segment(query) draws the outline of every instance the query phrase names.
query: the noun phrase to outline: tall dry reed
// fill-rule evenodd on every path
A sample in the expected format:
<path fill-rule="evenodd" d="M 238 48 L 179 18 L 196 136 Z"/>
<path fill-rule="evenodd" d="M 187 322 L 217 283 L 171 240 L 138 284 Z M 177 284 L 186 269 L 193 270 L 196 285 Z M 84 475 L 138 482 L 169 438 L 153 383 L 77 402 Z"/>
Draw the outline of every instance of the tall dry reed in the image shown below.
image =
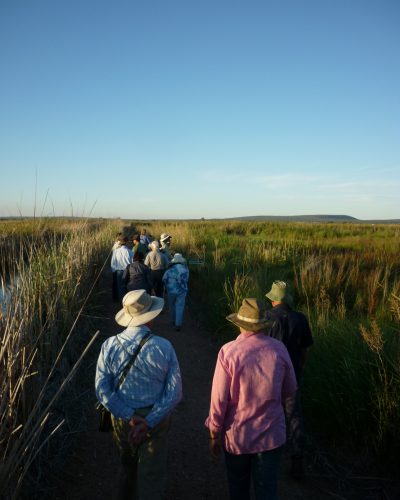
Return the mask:
<path fill-rule="evenodd" d="M 9 245 L 8 250 L 14 253 L 2 255 L 7 259 L 7 276 L 1 276 L 5 298 L 1 306 L 0 319 L 1 334 L 0 361 L 0 497 L 18 498 L 33 465 L 42 459 L 42 451 L 63 424 L 63 419 L 53 412 L 53 407 L 74 375 L 83 357 L 95 339 L 97 333 L 87 332 L 84 338 L 76 338 L 76 326 L 85 307 L 108 254 L 115 226 L 110 224 L 94 225 L 87 221 L 81 221 L 66 230 L 52 233 L 47 231 L 34 231 L 24 239 L 18 235 L 18 245 Z"/>

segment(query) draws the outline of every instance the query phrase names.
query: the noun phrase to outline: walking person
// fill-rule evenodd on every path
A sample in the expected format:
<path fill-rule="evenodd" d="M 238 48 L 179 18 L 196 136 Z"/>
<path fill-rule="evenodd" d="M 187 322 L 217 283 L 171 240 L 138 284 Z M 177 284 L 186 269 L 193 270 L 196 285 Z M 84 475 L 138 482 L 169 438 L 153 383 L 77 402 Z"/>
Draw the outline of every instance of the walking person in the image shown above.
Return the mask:
<path fill-rule="evenodd" d="M 136 251 L 133 256 L 133 262 L 127 266 L 122 276 L 122 280 L 128 292 L 134 290 L 144 289 L 147 293 L 151 294 L 152 286 L 151 278 L 150 274 L 151 272 L 149 268 L 144 265 L 144 256 L 142 252 Z"/>
<path fill-rule="evenodd" d="M 160 251 L 166 255 L 169 261 L 173 260 L 172 259 L 172 253 L 170 249 L 170 247 L 172 236 L 166 233 L 162 233 L 160 237 L 160 244 L 161 246 Z"/>
<path fill-rule="evenodd" d="M 175 331 L 180 331 L 182 326 L 186 297 L 188 290 L 189 271 L 186 264 L 186 261 L 180 253 L 176 253 L 174 257 L 171 261 L 168 269 L 164 274 L 162 279 L 167 293 L 170 316 L 171 321 L 175 327 Z"/>
<path fill-rule="evenodd" d="M 235 340 L 224 345 L 219 352 L 212 385 L 210 409 L 206 424 L 210 433 L 210 450 L 213 456 L 217 455 L 222 447 L 224 451 L 231 500 L 250 500 L 250 486 L 252 481 L 256 500 L 277 500 L 277 480 L 281 454 L 286 438 L 285 418 L 282 405 L 285 399 L 294 395 L 296 390 L 296 381 L 294 371 L 287 349 L 282 343 L 264 334 L 270 325 L 260 302 L 253 298 L 245 298 L 237 314 L 230 315 L 226 318 L 240 328 L 240 334 Z"/>
<path fill-rule="evenodd" d="M 133 245 L 132 250 L 134 255 L 136 252 L 140 252 L 145 256 L 149 251 L 149 250 L 148 246 L 141 243 L 139 234 L 135 234 L 132 238 Z"/>
<path fill-rule="evenodd" d="M 118 242 L 118 247 L 115 243 L 112 253 L 111 262 L 111 268 L 113 275 L 113 284 L 112 288 L 113 292 L 113 302 L 121 302 L 123 297 L 125 293 L 125 287 L 122 280 L 123 273 L 126 268 L 132 261 L 133 254 L 131 250 L 127 246 L 127 238 L 123 236 L 120 236 Z"/>
<path fill-rule="evenodd" d="M 163 297 L 164 291 L 164 287 L 162 279 L 164 273 L 167 268 L 169 263 L 168 258 L 164 254 L 160 252 L 159 248 L 159 244 L 157 241 L 153 241 L 150 245 L 151 251 L 145 256 L 144 264 L 151 269 L 151 280 L 153 285 L 153 289 L 156 296 Z"/>
<path fill-rule="evenodd" d="M 147 232 L 145 228 L 144 227 L 141 231 L 140 236 L 140 242 L 147 248 L 147 252 L 149 250 L 149 246 L 152 241 L 152 237 L 151 236 L 147 234 Z"/>
<path fill-rule="evenodd" d="M 175 351 L 169 341 L 151 333 L 154 320 L 163 309 L 163 299 L 151 296 L 144 290 L 136 290 L 127 293 L 123 300 L 123 309 L 118 312 L 115 318 L 117 323 L 125 328 L 121 333 L 108 339 L 103 343 L 97 363 L 95 385 L 97 398 L 112 414 L 113 435 L 119 449 L 121 459 L 117 498 L 123 500 L 161 500 L 164 496 L 166 477 L 167 453 L 167 436 L 170 425 L 171 412 L 181 399 L 182 395 L 181 375 Z M 134 360 L 122 381 L 121 373 Z"/>
<path fill-rule="evenodd" d="M 293 478 L 301 480 L 304 475 L 304 443 L 305 445 L 303 418 L 300 400 L 300 390 L 303 372 L 308 350 L 313 343 L 313 339 L 309 324 L 305 315 L 300 312 L 293 310 L 289 304 L 292 300 L 286 282 L 278 280 L 273 282 L 271 289 L 265 296 L 271 301 L 272 309 L 267 312 L 267 317 L 273 324 L 267 333 L 272 337 L 282 341 L 287 348 L 295 371 L 298 387 L 295 395 L 285 401 L 284 407 L 286 416 L 288 431 L 288 439 L 292 462 L 291 471 Z"/>
<path fill-rule="evenodd" d="M 112 296 L 113 302 L 119 302 L 118 282 L 116 273 L 112 270 Z M 112 252 L 118 248 L 122 247 L 121 246 L 120 240 L 121 240 L 123 236 L 122 233 L 117 233 L 115 241 L 112 247 Z"/>
<path fill-rule="evenodd" d="M 121 246 L 120 241 L 123 236 L 124 235 L 120 232 L 116 234 L 116 236 L 115 241 L 113 245 L 112 250 L 116 250 L 115 249 L 120 247 Z"/>

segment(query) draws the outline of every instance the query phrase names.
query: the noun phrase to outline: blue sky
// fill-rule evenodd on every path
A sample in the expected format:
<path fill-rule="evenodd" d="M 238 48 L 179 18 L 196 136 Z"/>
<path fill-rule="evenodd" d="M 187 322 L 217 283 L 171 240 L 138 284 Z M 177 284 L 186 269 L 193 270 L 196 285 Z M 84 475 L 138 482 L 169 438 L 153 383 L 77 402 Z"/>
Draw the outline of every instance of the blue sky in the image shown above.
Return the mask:
<path fill-rule="evenodd" d="M 22 1 L 0 0 L 0 216 L 41 214 L 46 215 L 87 215 L 130 218 L 189 218 L 257 215 L 346 214 L 362 219 L 400 218 L 400 3 L 396 0 L 242 0 L 168 0 L 158 1 L 48 0 Z"/>

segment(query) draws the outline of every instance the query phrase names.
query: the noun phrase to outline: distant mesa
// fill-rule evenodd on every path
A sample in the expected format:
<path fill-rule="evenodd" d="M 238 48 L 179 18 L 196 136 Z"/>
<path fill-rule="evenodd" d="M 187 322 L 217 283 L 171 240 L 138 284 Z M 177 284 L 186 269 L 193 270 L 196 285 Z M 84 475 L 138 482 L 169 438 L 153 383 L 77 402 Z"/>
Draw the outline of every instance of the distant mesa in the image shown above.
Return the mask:
<path fill-rule="evenodd" d="M 400 219 L 378 220 L 362 220 L 346 215 L 307 215 L 285 216 L 258 215 L 256 216 L 248 216 L 225 218 L 222 220 L 239 221 L 253 221 L 298 222 L 322 222 L 320 223 L 332 222 L 341 223 L 339 222 L 362 223 L 396 224 L 400 223 Z"/>
<path fill-rule="evenodd" d="M 285 216 L 257 215 L 259 216 L 248 216 L 228 218 L 223 220 L 257 221 L 288 221 L 311 222 L 361 222 L 360 220 L 350 216 L 346 215 L 307 215 Z"/>
<path fill-rule="evenodd" d="M 290 216 L 264 215 L 246 216 L 214 218 L 186 219 L 161 219 L 139 219 L 148 222 L 161 220 L 166 221 L 193 220 L 210 221 L 240 221 L 269 222 L 294 222 L 327 223 L 341 223 L 370 224 L 400 224 L 400 219 L 376 219 L 365 220 L 346 215 L 331 215 L 322 214 L 318 215 L 296 215 Z M 35 219 L 31 216 L 23 216 L 14 216 L 0 217 L 0 220 L 14 220 Z M 49 218 L 62 219 L 66 219 L 70 220 L 75 219 L 88 219 L 88 217 L 61 216 L 55 216 Z M 102 220 L 102 217 L 89 217 L 92 220 Z M 124 218 L 123 220 L 132 220 Z"/>

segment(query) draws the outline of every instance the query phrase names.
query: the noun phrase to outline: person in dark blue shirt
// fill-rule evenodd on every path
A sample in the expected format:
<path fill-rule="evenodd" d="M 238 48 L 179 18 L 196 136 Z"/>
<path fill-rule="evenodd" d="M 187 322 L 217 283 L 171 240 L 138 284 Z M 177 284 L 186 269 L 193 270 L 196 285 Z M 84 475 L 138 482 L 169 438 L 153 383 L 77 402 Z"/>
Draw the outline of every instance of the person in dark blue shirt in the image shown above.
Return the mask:
<path fill-rule="evenodd" d="M 301 479 L 304 475 L 303 454 L 304 456 L 304 436 L 303 419 L 300 402 L 300 388 L 303 370 L 308 350 L 313 343 L 313 339 L 309 324 L 305 315 L 300 312 L 293 310 L 289 304 L 291 297 L 288 292 L 287 286 L 284 281 L 274 281 L 270 290 L 265 296 L 271 301 L 272 309 L 267 312 L 267 318 L 273 322 L 272 326 L 268 332 L 270 336 L 283 342 L 289 353 L 295 371 L 297 382 L 299 387 L 295 396 L 285 401 L 285 412 L 287 421 L 288 433 L 288 440 L 292 456 L 292 476 L 297 479 Z"/>

